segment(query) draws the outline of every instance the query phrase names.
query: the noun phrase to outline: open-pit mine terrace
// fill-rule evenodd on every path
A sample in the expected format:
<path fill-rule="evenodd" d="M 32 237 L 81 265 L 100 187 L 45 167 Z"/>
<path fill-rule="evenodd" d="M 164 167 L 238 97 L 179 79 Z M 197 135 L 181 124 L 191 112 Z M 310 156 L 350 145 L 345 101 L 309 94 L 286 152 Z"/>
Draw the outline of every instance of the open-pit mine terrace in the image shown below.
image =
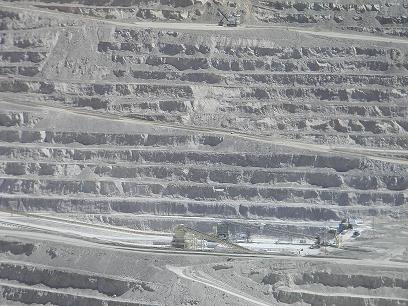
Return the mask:
<path fill-rule="evenodd" d="M 407 243 L 408 171 L 408 11 L 402 0 L 392 4 L 379 1 L 356 5 L 350 1 L 324 2 L 240 1 L 220 3 L 188 0 L 92 1 L 0 1 L 0 243 L 0 305 L 280 305 L 408 305 L 408 247 Z M 174 251 L 170 246 L 172 232 L 179 223 L 209 234 L 218 222 L 229 220 L 243 224 L 264 224 L 260 235 L 281 236 L 284 231 L 314 235 L 345 218 L 362 219 L 365 228 L 360 237 L 344 243 L 344 249 L 318 251 L 325 258 L 285 257 L 275 254 L 242 254 Z M 217 27 L 216 8 L 235 7 L 243 12 L 241 26 L 235 28 Z M 44 221 L 41 217 L 62 219 Z"/>

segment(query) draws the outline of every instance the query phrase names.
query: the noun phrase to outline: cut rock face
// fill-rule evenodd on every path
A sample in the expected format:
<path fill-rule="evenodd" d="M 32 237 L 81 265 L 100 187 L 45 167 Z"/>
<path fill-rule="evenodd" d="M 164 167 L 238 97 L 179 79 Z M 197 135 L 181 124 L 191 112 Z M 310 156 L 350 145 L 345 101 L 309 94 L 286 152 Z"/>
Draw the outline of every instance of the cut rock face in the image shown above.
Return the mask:
<path fill-rule="evenodd" d="M 400 42 L 368 44 L 363 40 L 339 40 L 330 36 L 309 38 L 308 34 L 282 29 L 270 32 L 237 29 L 215 33 L 211 30 L 201 33 L 180 29 L 170 31 L 158 28 L 149 29 L 124 23 L 103 22 L 98 25 L 72 14 L 87 16 L 115 10 L 124 12 L 148 4 L 129 2 L 119 8 L 113 3 L 80 3 L 36 4 L 31 20 L 24 10 L 8 6 L 1 10 L 15 30 L 2 32 L 0 56 L 6 70 L 0 81 L 1 96 L 12 98 L 0 115 L 2 206 L 38 210 L 37 205 L 46 210 L 65 211 L 74 203 L 80 209 L 87 201 L 110 212 L 204 215 L 252 218 L 337 219 L 350 211 L 359 214 L 387 214 L 396 207 L 405 209 L 407 202 L 406 165 L 399 160 L 382 158 L 392 149 L 401 150 L 407 149 L 406 122 L 406 50 Z M 284 3 L 278 1 L 257 6 L 255 16 L 268 7 L 288 21 L 295 17 L 306 24 L 315 12 L 323 16 L 332 12 L 344 12 L 336 18 L 338 23 L 346 22 L 356 13 L 389 16 L 391 9 L 383 3 L 364 6 L 348 4 Z M 160 4 L 181 10 L 201 7 L 203 3 L 172 1 Z M 46 108 L 24 109 L 23 96 L 55 108 L 50 114 Z M 330 156 L 331 146 L 343 146 L 359 154 L 351 155 L 340 153 Z M 68 28 L 65 18 L 56 26 L 56 16 L 71 16 L 76 27 Z M 38 67 L 36 74 L 21 76 L 20 70 Z M 105 118 L 128 119 L 127 123 L 109 121 Z M 32 32 L 16 30 L 32 28 L 32 22 L 37 25 Z M 66 113 L 57 112 L 58 107 L 69 109 Z M 229 131 L 240 131 L 242 135 L 231 135 Z M 376 156 L 366 155 L 368 148 Z M 144 119 L 145 124 L 130 119 Z"/>
<path fill-rule="evenodd" d="M 263 301 L 267 304 L 350 305 L 406 305 L 408 301 L 404 243 L 381 242 L 394 224 L 407 216 L 408 200 L 408 89 L 407 8 L 402 1 L 391 3 L 380 0 L 358 5 L 345 0 L 333 2 L 277 1 L 113 0 L 33 0 L 23 4 L 9 0 L 0 4 L 0 209 L 15 212 L 23 219 L 31 212 L 44 217 L 74 218 L 67 231 L 56 235 L 48 227 L 9 222 L 0 211 L 0 228 L 5 234 L 0 240 L 0 304 L 111 305 L 221 305 L 210 298 L 232 305 L 248 305 L 247 301 Z M 107 242 L 98 234 L 101 226 L 122 226 L 153 235 L 150 231 L 171 232 L 179 223 L 210 234 L 219 222 L 239 222 L 232 227 L 236 232 L 248 225 L 267 224 L 253 233 L 287 239 L 288 233 L 302 233 L 312 239 L 343 219 L 368 219 L 374 217 L 389 220 L 374 236 L 364 233 L 352 243 L 373 243 L 364 249 L 348 245 L 344 250 L 334 250 L 338 256 L 370 257 L 370 268 L 379 266 L 381 272 L 375 273 L 355 260 L 352 266 L 343 259 L 289 258 L 284 262 L 243 257 L 184 254 L 162 246 L 158 240 L 142 246 L 116 238 Z M 235 27 L 218 27 L 218 7 L 227 14 L 240 13 L 242 25 Z M 77 239 L 78 219 L 95 232 L 83 239 Z M 303 242 L 290 250 L 297 255 L 305 255 Z M 371 233 L 366 221 L 364 230 Z M 405 234 L 401 228 L 395 236 Z M 278 250 L 280 240 L 273 243 Z"/>

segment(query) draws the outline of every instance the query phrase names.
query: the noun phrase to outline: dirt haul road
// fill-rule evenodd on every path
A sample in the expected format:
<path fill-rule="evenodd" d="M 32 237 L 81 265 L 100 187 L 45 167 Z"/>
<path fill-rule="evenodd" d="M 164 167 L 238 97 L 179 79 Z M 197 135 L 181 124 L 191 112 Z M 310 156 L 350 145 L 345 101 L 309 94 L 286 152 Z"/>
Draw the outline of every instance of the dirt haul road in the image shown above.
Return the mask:
<path fill-rule="evenodd" d="M 78 16 L 78 15 L 62 12 L 54 12 L 44 9 L 29 7 L 23 4 L 12 4 L 0 2 L 0 7 L 4 8 L 20 10 L 57 16 L 68 16 L 79 20 L 88 21 L 92 21 L 119 26 L 139 28 L 148 28 L 161 29 L 178 30 L 201 31 L 241 31 L 257 29 L 262 30 L 274 29 L 276 30 L 283 29 L 300 33 L 321 36 L 331 38 L 336 38 L 356 40 L 362 40 L 376 42 L 381 42 L 401 44 L 408 44 L 408 40 L 385 37 L 380 37 L 372 35 L 366 35 L 325 31 L 320 31 L 301 29 L 296 27 L 280 26 L 276 26 L 242 25 L 238 27 L 226 27 L 220 28 L 220 26 L 213 24 L 178 23 L 164 22 L 126 22 L 107 20 L 102 18 Z"/>
<path fill-rule="evenodd" d="M 177 125 L 169 123 L 165 123 L 146 120 L 135 118 L 129 118 L 115 114 L 108 114 L 90 110 L 71 107 L 57 106 L 53 106 L 42 102 L 30 100 L 31 101 L 16 100 L 12 102 L 2 99 L 0 93 L 0 103 L 6 103 L 40 107 L 42 109 L 54 110 L 82 115 L 92 118 L 108 118 L 113 121 L 149 125 L 185 131 L 202 132 L 220 136 L 225 135 L 247 140 L 276 145 L 297 149 L 323 153 L 340 153 L 347 156 L 364 157 L 375 160 L 399 164 L 404 165 L 408 165 L 408 160 L 397 158 L 385 158 L 383 154 L 394 152 L 396 150 L 361 148 L 344 147 L 331 145 L 322 145 L 307 143 L 268 136 L 259 136 L 242 132 L 240 131 L 216 128 L 184 125 Z"/>
<path fill-rule="evenodd" d="M 188 267 L 187 268 L 179 267 L 167 266 L 168 269 L 176 274 L 180 277 L 190 281 L 195 282 L 214 288 L 223 292 L 230 295 L 237 297 L 246 301 L 252 305 L 269 306 L 273 304 L 267 303 L 256 298 L 248 295 L 242 292 L 237 291 L 236 289 L 232 288 L 221 282 L 211 278 L 210 276 L 204 274 L 199 271 L 195 271 Z"/>
<path fill-rule="evenodd" d="M 109 226 L 105 226 L 103 231 L 104 235 L 100 235 L 96 241 L 90 234 L 95 231 L 92 225 L 85 224 L 76 226 L 75 232 L 71 233 L 61 230 L 61 225 L 65 224 L 68 228 L 73 225 L 70 221 L 61 219 L 57 222 L 44 219 L 44 225 L 41 225 L 42 216 L 38 216 L 37 221 L 37 225 L 30 222 L 33 218 L 28 216 L 24 222 L 21 218 L 15 222 L 12 217 L 6 217 L 0 218 L 0 234 L 4 235 L 43 240 L 64 241 L 94 248 L 104 248 L 121 250 L 130 252 L 160 254 L 171 254 L 176 255 L 181 254 L 185 254 L 201 256 L 214 256 L 242 258 L 257 260 L 262 258 L 266 259 L 287 260 L 302 262 L 331 262 L 339 264 L 352 264 L 358 266 L 372 266 L 392 268 L 408 268 L 408 262 L 401 262 L 385 260 L 352 258 L 342 258 L 325 255 L 320 257 L 312 256 L 312 257 L 293 255 L 283 255 L 263 253 L 233 253 L 217 252 L 195 251 L 185 251 L 173 249 L 149 248 L 134 244 L 125 244 L 121 245 L 122 239 L 118 239 L 111 235 L 117 235 L 118 229 L 114 226 L 111 230 Z M 142 232 L 132 234 L 123 232 L 123 236 L 147 238 L 153 234 L 148 231 L 144 237 Z M 160 235 L 155 235 L 159 237 L 167 238 Z M 1 213 L 5 216 L 9 214 Z"/>

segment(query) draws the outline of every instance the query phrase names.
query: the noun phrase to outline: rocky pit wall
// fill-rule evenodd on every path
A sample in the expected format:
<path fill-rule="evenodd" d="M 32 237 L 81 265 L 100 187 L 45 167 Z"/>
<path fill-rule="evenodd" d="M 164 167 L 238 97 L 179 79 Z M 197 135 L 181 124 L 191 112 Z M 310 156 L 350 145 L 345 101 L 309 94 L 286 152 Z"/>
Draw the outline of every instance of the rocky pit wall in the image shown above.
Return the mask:
<path fill-rule="evenodd" d="M 298 40 L 293 44 L 283 40 L 246 39 L 216 33 L 207 40 L 194 33 L 125 29 L 109 26 L 51 30 L 47 25 L 29 35 L 27 31 L 4 31 L 1 49 L 4 63 L 18 71 L 23 67 L 37 67 L 39 71 L 32 76 L 22 76 L 9 70 L 0 81 L 0 87 L 3 97 L 40 101 L 51 106 L 74 108 L 188 125 L 200 128 L 208 126 L 254 133 L 278 135 L 284 138 L 324 144 L 352 144 L 358 147 L 406 149 L 407 145 L 406 124 L 406 50 L 400 45 L 367 46 L 360 43 L 317 40 L 315 44 Z M 61 131 L 46 110 L 4 110 L 0 117 L 2 207 L 37 211 L 126 213 L 201 216 L 225 216 L 237 218 L 286 218 L 300 220 L 337 220 L 350 211 L 358 215 L 388 214 L 396 207 L 406 207 L 408 183 L 405 166 L 351 157 L 329 156 L 319 153 L 254 154 L 239 150 L 235 153 L 225 152 L 224 141 L 242 142 L 232 136 L 205 133 L 187 134 L 175 129 L 171 132 L 152 131 L 115 133 L 98 131 L 98 124 L 88 131 L 89 126 L 74 132 L 72 123 Z M 80 55 L 71 45 L 76 42 L 90 48 Z M 25 14 L 19 13 L 15 22 Z M 87 78 L 98 79 L 87 83 Z"/>
<path fill-rule="evenodd" d="M 216 23 L 219 3 L 208 1 L 46 1 L 14 2 L 0 2 L 0 209 L 57 213 L 82 220 L 148 230 L 171 231 L 179 222 L 210 233 L 215 222 L 229 218 L 242 222 L 267 220 L 263 234 L 275 235 L 282 230 L 314 234 L 345 217 L 366 218 L 370 216 L 406 218 L 408 193 L 407 44 L 396 40 L 396 36 L 405 37 L 406 9 L 402 0 L 392 3 L 377 1 L 358 5 L 353 2 L 279 1 L 226 2 L 231 11 L 245 9 L 245 26 L 230 30 L 210 26 L 207 30 L 157 29 L 158 22 Z M 211 256 L 157 255 L 70 245 L 59 241 L 44 241 L 35 236 L 26 240 L 10 238 L 20 232 L 4 228 L 8 235 L 0 239 L 0 301 L 12 305 L 214 305 L 214 299 L 233 305 L 247 305 L 244 301 L 207 286 L 180 280 L 166 265 L 200 265 L 198 274 L 203 273 L 271 304 L 352 305 L 404 305 L 408 303 L 406 270 L 345 264 L 310 258 L 308 262 L 247 261 L 243 265 L 231 258 L 215 258 Z M 363 39 L 316 36 L 301 31 L 347 30 L 343 33 L 366 35 Z M 250 28 L 250 24 L 286 26 L 277 28 Z M 379 256 L 376 252 L 356 250 L 360 256 Z M 151 23 L 152 29 L 131 23 L 142 20 Z M 378 250 L 394 240 L 378 242 Z M 396 258 L 404 257 L 407 251 L 398 250 Z M 381 253 L 385 261 L 393 256 Z"/>
<path fill-rule="evenodd" d="M 106 26 L 101 28 L 89 27 L 80 29 L 60 30 L 51 35 L 47 27 L 28 38 L 21 32 L 5 32 L 0 53 L 2 57 L 0 93 L 20 93 L 38 99 L 73 107 L 84 107 L 134 118 L 204 127 L 211 126 L 264 135 L 279 135 L 284 138 L 322 144 L 336 144 L 399 149 L 407 149 L 406 138 L 408 124 L 406 119 L 407 53 L 404 45 L 377 43 L 375 47 L 361 42 L 317 39 L 313 47 L 306 39 L 304 43 L 295 40 L 291 43 L 281 39 L 260 39 L 240 38 L 214 32 L 207 41 L 199 34 L 169 31 L 130 29 Z"/>
<path fill-rule="evenodd" d="M 128 21 L 181 22 L 204 23 L 216 23 L 220 18 L 216 8 L 222 9 L 226 13 L 236 12 L 241 13 L 241 21 L 245 24 L 271 24 L 312 26 L 336 28 L 350 31 L 375 33 L 375 34 L 407 37 L 408 32 L 405 26 L 408 22 L 408 4 L 401 0 L 392 2 L 380 0 L 359 2 L 345 0 L 339 1 L 271 1 L 267 0 L 245 1 L 238 0 L 230 1 L 176 0 L 158 0 L 100 1 L 77 0 L 79 1 L 58 0 L 54 1 L 31 1 L 35 8 L 102 19 Z"/>
<path fill-rule="evenodd" d="M 272 218 L 302 220 L 337 220 L 349 213 L 358 215 L 389 214 L 396 208 L 406 208 L 408 184 L 405 161 L 397 158 L 396 162 L 337 154 L 333 156 L 317 151 L 307 151 L 307 143 L 348 146 L 354 150 L 384 150 L 385 157 L 395 149 L 401 152 L 407 148 L 407 52 L 404 44 L 315 37 L 284 30 L 274 31 L 214 31 L 203 32 L 144 29 L 102 23 L 90 25 L 89 20 L 57 12 L 41 13 L 35 5 L 29 13 L 19 9 L 1 8 L 6 24 L 0 34 L 1 77 L 0 91 L 6 107 L 0 114 L 0 187 L 1 207 L 37 211 L 125 213 L 246 218 Z M 297 10 L 305 15 L 311 10 L 368 13 L 386 16 L 396 11 L 389 6 L 382 10 L 383 3 L 373 3 L 363 8 L 344 3 L 324 5 L 270 2 L 270 6 L 277 10 Z M 119 133 L 121 125 L 91 116 L 81 122 L 69 110 L 87 113 L 90 109 L 98 116 L 114 115 L 116 119 L 135 118 L 189 128 L 190 132 L 169 128 L 143 128 L 139 125 Z M 230 131 L 281 138 L 280 144 L 284 146 L 286 140 L 304 143 L 294 149 L 274 149 L 257 142 L 257 153 L 247 150 L 256 142 L 229 135 Z M 218 133 L 201 130 L 207 127 L 225 129 Z M 34 103 L 39 109 L 23 108 Z M 98 129 L 98 124 L 112 128 Z M 177 7 L 181 3 L 166 3 Z M 67 112 L 57 112 L 62 106 Z M 109 6 L 115 3 L 96 3 Z"/>
<path fill-rule="evenodd" d="M 402 268 L 390 268 L 378 267 L 375 271 L 369 266 L 348 266 L 325 263 L 323 259 L 321 262 L 291 262 L 278 260 L 273 262 L 265 260 L 251 263 L 230 262 L 215 265 L 213 264 L 190 268 L 194 272 L 210 275 L 214 279 L 223 281 L 233 287 L 269 302 L 274 305 L 300 304 L 305 305 L 404 305 L 408 302 L 406 270 Z"/>
<path fill-rule="evenodd" d="M 187 282 L 179 279 L 177 275 L 167 269 L 167 265 L 176 266 L 186 264 L 193 265 L 207 263 L 226 262 L 227 258 L 219 258 L 211 256 L 200 256 L 142 253 L 124 250 L 120 251 L 93 245 L 83 246 L 70 244 L 61 240 L 57 241 L 39 239 L 35 241 L 16 238 L 11 231 L 8 236 L 0 239 L 0 305 L 52 305 L 69 306 L 74 305 L 93 306 L 186 305 L 211 305 L 214 300 L 227 302 L 241 306 L 245 306 L 244 302 L 237 298 L 225 296 L 219 291 L 210 287 L 192 286 Z M 27 247 L 30 251 L 26 252 Z"/>
<path fill-rule="evenodd" d="M 29 304 L 33 302 L 42 305 L 127 305 L 210 305 L 216 299 L 226 304 L 243 305 L 247 302 L 227 296 L 222 292 L 211 287 L 188 284 L 166 268 L 168 266 L 188 265 L 186 271 L 187 275 L 200 275 L 219 284 L 228 284 L 230 289 L 250 296 L 271 305 L 296 305 L 300 304 L 313 305 L 406 305 L 408 298 L 407 292 L 408 284 L 406 268 L 394 267 L 380 264 L 375 268 L 357 260 L 345 265 L 346 259 L 336 263 L 327 258 L 299 258 L 247 260 L 207 256 L 192 256 L 161 254 L 136 254 L 132 252 L 120 252 L 103 248 L 74 246 L 60 242 L 38 240 L 34 243 L 10 237 L 0 239 L 0 301 L 12 305 Z"/>
<path fill-rule="evenodd" d="M 214 216 L 225 216 L 243 218 L 284 218 L 316 220 L 338 220 L 343 214 L 343 208 L 361 214 L 386 214 L 395 207 L 405 207 L 408 187 L 405 174 L 405 166 L 374 160 L 309 153 L 228 153 L 222 149 L 226 136 L 209 135 L 157 134 L 125 134 L 45 131 L 27 127 L 19 127 L 17 122 L 14 126 L 3 127 L 0 136 L 3 143 L 0 147 L 2 158 L 0 165 L 2 199 L 0 204 L 5 208 L 37 211 L 42 210 L 52 210 L 62 212 L 100 212 L 143 213 L 167 215 Z M 246 147 L 245 141 L 237 141 Z"/>

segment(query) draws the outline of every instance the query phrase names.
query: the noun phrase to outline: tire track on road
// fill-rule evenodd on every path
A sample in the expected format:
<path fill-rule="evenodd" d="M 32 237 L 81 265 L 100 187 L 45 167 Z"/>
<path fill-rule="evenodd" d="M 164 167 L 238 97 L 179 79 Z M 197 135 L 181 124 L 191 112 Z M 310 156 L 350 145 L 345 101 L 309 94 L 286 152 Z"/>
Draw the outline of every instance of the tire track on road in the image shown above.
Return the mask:
<path fill-rule="evenodd" d="M 189 268 L 171 266 L 167 266 L 167 269 L 175 273 L 180 277 L 190 281 L 199 283 L 218 290 L 230 295 L 246 301 L 254 305 L 265 306 L 271 306 L 272 304 L 267 303 L 247 294 L 230 287 L 223 283 L 218 282 L 214 282 L 211 280 L 205 277 L 201 274 L 194 271 L 189 271 Z"/>

